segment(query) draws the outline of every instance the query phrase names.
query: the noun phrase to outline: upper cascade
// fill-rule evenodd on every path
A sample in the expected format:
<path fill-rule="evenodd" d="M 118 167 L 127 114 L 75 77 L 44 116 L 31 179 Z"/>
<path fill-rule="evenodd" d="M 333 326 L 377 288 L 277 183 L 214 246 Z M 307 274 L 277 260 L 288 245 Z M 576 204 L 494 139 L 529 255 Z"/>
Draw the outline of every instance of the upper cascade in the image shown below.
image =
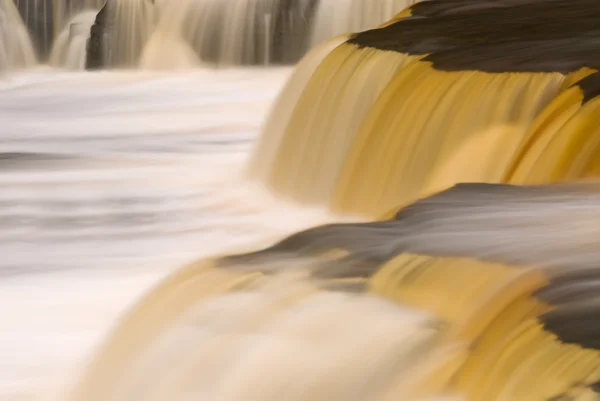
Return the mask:
<path fill-rule="evenodd" d="M 296 63 L 310 48 L 335 35 L 374 28 L 387 20 L 416 0 L 141 0 L 2 0 L 16 6 L 17 13 L 4 13 L 4 18 L 12 20 L 9 25 L 18 25 L 22 31 L 24 25 L 37 58 L 54 66 L 71 69 L 124 68 L 167 69 L 193 68 L 204 65 L 217 66 L 263 65 L 288 65 Z M 23 48 L 24 33 L 18 37 L 0 30 L 0 43 L 11 43 L 7 46 Z M 13 52 L 3 57 L 5 63 L 19 68 L 22 64 Z M 91 13 L 96 14 L 92 23 Z"/>

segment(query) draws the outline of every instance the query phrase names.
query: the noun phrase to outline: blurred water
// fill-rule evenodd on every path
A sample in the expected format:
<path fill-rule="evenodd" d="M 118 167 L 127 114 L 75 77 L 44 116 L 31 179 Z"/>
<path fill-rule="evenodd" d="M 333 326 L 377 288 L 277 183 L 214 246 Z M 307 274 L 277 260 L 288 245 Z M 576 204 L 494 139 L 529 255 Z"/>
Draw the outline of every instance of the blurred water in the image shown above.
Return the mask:
<path fill-rule="evenodd" d="M 240 178 L 247 155 L 269 106 L 291 70 L 279 68 L 189 72 L 174 74 L 131 72 L 65 73 L 45 69 L 12 76 L 0 81 L 0 275 L 0 400 L 30 400 L 72 379 L 71 372 L 85 358 L 116 317 L 150 285 L 182 264 L 196 258 L 277 238 L 281 235 L 331 219 L 326 213 L 282 203 Z"/>

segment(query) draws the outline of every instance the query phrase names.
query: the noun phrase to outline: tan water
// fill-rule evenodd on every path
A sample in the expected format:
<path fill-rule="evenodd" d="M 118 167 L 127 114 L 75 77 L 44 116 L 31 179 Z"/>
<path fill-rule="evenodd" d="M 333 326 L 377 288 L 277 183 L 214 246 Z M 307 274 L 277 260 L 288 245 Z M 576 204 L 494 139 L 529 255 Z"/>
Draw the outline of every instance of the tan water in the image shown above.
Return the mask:
<path fill-rule="evenodd" d="M 167 70 L 196 68 L 205 64 L 224 66 L 247 65 L 294 64 L 310 48 L 329 37 L 378 26 L 415 0 L 375 0 L 368 2 L 361 0 L 302 0 L 294 3 L 283 0 L 229 0 L 225 1 L 205 0 L 115 0 L 107 3 L 105 12 L 106 36 L 102 41 L 105 51 L 101 57 L 103 66 L 110 68 L 137 68 Z M 19 50 L 10 49 L 0 53 L 0 68 L 7 69 L 10 61 L 11 69 L 23 66 L 23 53 L 37 53 L 39 59 L 54 66 L 80 70 L 85 67 L 86 43 L 90 36 L 90 28 L 94 21 L 92 13 L 97 14 L 106 0 L 14 0 L 16 8 L 11 5 L 10 18 L 10 36 L 3 34 L 4 47 L 11 46 Z M 26 44 L 25 32 L 28 28 L 32 44 Z M 17 22 L 17 7 L 21 14 L 24 26 Z M 27 64 L 35 63 L 27 58 Z M 2 0 L 8 4 L 14 1 Z"/>
<path fill-rule="evenodd" d="M 86 63 L 86 48 L 90 30 L 96 19 L 97 11 L 93 10 L 88 10 L 75 15 L 67 24 L 59 34 L 54 43 L 50 57 L 49 64 L 55 67 L 73 70 L 84 70 Z"/>
<path fill-rule="evenodd" d="M 100 8 L 105 2 L 105 0 L 13 0 L 20 12 L 26 27 L 28 28 L 40 59 L 47 60 L 58 36 L 65 30 L 71 21 L 77 14 L 88 11 L 94 11 L 97 13 Z"/>
<path fill-rule="evenodd" d="M 0 74 L 9 70 L 24 68 L 32 66 L 37 63 L 35 52 L 27 31 L 19 14 L 12 0 L 0 0 Z"/>
<path fill-rule="evenodd" d="M 196 65 L 204 60 L 208 63 L 224 65 L 255 64 L 270 64 L 274 57 L 272 53 L 280 2 L 273 0 L 249 0 L 224 2 L 212 0 L 187 0 L 181 1 L 163 0 L 159 8 L 162 12 L 157 27 L 145 52 L 142 63 L 143 67 L 165 67 L 165 51 L 172 63 L 168 67 L 177 68 L 181 61 Z"/>

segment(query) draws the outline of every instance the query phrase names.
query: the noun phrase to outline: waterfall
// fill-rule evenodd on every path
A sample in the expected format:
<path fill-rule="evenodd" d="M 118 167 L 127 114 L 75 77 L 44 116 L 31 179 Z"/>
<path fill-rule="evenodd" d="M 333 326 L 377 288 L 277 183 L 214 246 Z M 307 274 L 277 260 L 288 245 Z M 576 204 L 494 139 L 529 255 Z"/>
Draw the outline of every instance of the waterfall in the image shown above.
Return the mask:
<path fill-rule="evenodd" d="M 133 280 L 135 266 L 155 280 L 125 287 L 113 306 L 133 297 L 132 288 L 147 290 L 116 322 L 86 362 L 70 372 L 59 401 L 385 401 L 448 400 L 471 401 L 594 401 L 600 397 L 600 151 L 600 10 L 597 0 L 433 0 L 414 3 L 401 1 L 217 0 L 110 0 L 100 9 L 72 2 L 52 3 L 55 37 L 50 60 L 55 67 L 105 69 L 99 73 L 47 70 L 5 76 L 0 83 L 1 148 L 0 249 L 10 259 L 0 268 L 1 339 L 22 344 L 36 341 L 51 361 L 80 339 L 68 332 L 70 319 L 54 319 L 38 312 L 79 307 L 79 325 L 97 321 L 116 290 L 119 274 Z M 26 66 L 27 33 L 14 3 L 2 2 L 2 59 L 8 71 Z M 95 299 L 79 305 L 66 290 L 59 308 L 39 283 L 22 277 L 37 270 L 59 269 L 63 279 L 82 294 L 90 281 L 100 288 Z M 4 374 L 28 355 L 5 345 Z M 58 342 L 38 327 L 54 327 L 64 342 Z M 13 311 L 13 299 L 19 296 L 31 303 Z M 24 18 L 36 39 L 46 34 Z M 262 117 L 276 93 L 280 93 L 263 125 Z M 67 289 L 62 279 L 41 283 Z M 172 270 L 161 266 L 168 260 L 176 262 Z M 294 70 L 279 67 L 299 61 Z"/>
<path fill-rule="evenodd" d="M 36 59 L 35 52 L 26 28 L 12 0 L 0 0 L 0 72 L 24 68 L 32 66 L 36 64 Z"/>
<path fill-rule="evenodd" d="M 59 36 L 63 33 L 68 23 L 79 13 L 90 10 L 98 11 L 106 0 L 14 0 L 15 3 L 30 33 L 39 58 L 44 61 L 50 54 L 51 50 Z"/>
<path fill-rule="evenodd" d="M 50 63 L 52 66 L 65 68 L 75 70 L 81 70 L 85 68 L 86 62 L 86 51 L 87 43 L 90 37 L 90 30 L 96 19 L 97 11 L 85 11 L 75 15 L 69 22 L 58 36 L 54 44 L 50 57 Z"/>
<path fill-rule="evenodd" d="M 241 65 L 288 65 L 297 63 L 308 50 L 320 42 L 341 33 L 349 33 L 376 27 L 389 19 L 415 0 L 167 0 L 13 0 L 30 35 L 38 59 L 53 66 L 71 69 L 121 68 L 167 69 L 196 68 L 203 65 L 221 67 Z M 95 22 L 90 25 L 91 11 L 97 14 Z M 91 43 L 83 47 L 83 41 L 87 36 Z M 3 41 L 14 41 L 5 34 Z"/>

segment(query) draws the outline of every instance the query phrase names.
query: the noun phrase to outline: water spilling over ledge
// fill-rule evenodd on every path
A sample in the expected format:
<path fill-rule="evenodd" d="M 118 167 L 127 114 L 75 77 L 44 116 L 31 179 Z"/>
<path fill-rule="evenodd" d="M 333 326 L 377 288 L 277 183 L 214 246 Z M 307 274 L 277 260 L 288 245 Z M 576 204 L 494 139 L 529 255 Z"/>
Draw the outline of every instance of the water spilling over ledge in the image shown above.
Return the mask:
<path fill-rule="evenodd" d="M 11 46 L 22 49 L 33 47 L 42 63 L 49 59 L 51 65 L 70 69 L 95 68 L 127 68 L 172 69 L 193 68 L 202 65 L 232 66 L 239 65 L 270 65 L 295 64 L 309 48 L 334 35 L 376 27 L 416 0 L 336 0 L 72 0 L 12 0 L 20 13 L 22 22 L 13 15 L 10 19 L 19 30 L 28 29 L 31 43 L 22 36 L 17 43 L 14 32 L 10 37 Z M 15 68 L 23 67 L 14 60 Z M 17 57 L 9 54 L 4 59 Z M 91 14 L 95 14 L 93 24 Z"/>
<path fill-rule="evenodd" d="M 313 49 L 300 63 L 273 108 L 249 166 L 251 177 L 294 202 L 327 207 L 336 212 L 363 214 L 373 222 L 324 225 L 294 234 L 266 248 L 198 261 L 177 272 L 148 294 L 114 330 L 72 395 L 72 400 L 125 400 L 137 393 L 156 401 L 185 397 L 219 399 L 312 399 L 389 400 L 457 396 L 471 401 L 514 400 L 595 399 L 600 375 L 600 339 L 596 324 L 585 324 L 598 316 L 597 285 L 599 189 L 597 182 L 552 184 L 598 176 L 598 36 L 599 7 L 591 1 L 493 1 L 477 3 L 451 0 L 419 3 L 378 29 L 335 37 Z M 422 311 L 416 316 L 404 311 L 391 319 L 407 326 L 378 338 L 379 322 L 369 320 L 362 313 L 369 303 L 384 301 L 366 314 L 373 317 L 397 303 Z M 343 306 L 355 305 L 351 321 L 340 326 L 349 332 L 339 335 L 336 317 L 346 317 Z M 371 352 L 357 357 L 344 340 L 349 336 L 360 351 L 363 339 Z M 153 368 L 167 363 L 176 373 L 158 384 L 160 373 Z M 373 330 L 356 331 L 354 318 Z M 401 338 L 401 345 L 389 349 L 387 340 Z M 466 181 L 491 182 L 495 184 L 452 185 Z M 269 298 L 271 284 L 283 297 Z M 314 376 L 309 373 L 324 365 L 328 369 Z M 351 336 L 360 331 L 361 341 Z"/>
<path fill-rule="evenodd" d="M 307 55 L 285 88 L 273 110 L 250 165 L 250 175 L 283 196 L 307 204 L 324 204 L 336 211 L 377 217 L 402 204 L 460 182 L 544 183 L 597 175 L 595 136 L 580 124 L 593 124 L 597 103 L 600 61 L 597 57 L 600 10 L 594 1 L 582 0 L 567 4 L 560 1 L 487 1 L 474 6 L 466 0 L 452 2 L 434 1 L 419 3 L 386 26 L 361 33 L 332 39 Z"/>
<path fill-rule="evenodd" d="M 36 64 L 37 60 L 26 29 L 23 24 L 17 10 L 11 0 L 2 0 L 0 3 L 0 73 L 11 70 L 30 67 Z"/>
<path fill-rule="evenodd" d="M 197 400 L 409 400 L 449 397 L 470 401 L 585 401 L 598 399 L 600 377 L 599 282 L 599 190 L 600 6 L 593 0 L 432 0 L 392 13 L 396 16 L 376 29 L 338 35 L 321 42 L 301 59 L 271 112 L 248 166 L 247 178 L 287 200 L 291 215 L 299 206 L 323 208 L 330 213 L 317 225 L 280 238 L 263 247 L 237 246 L 188 264 L 159 283 L 125 314 L 60 401 Z M 224 22 L 245 15 L 249 5 L 261 13 L 241 30 L 234 29 L 207 48 L 204 44 L 209 31 L 191 32 L 160 23 L 170 3 L 136 1 L 107 4 L 92 22 L 90 46 L 96 56 L 83 61 L 98 68 L 155 65 L 169 70 L 201 63 L 248 64 L 267 63 L 285 55 L 273 42 L 237 41 L 264 35 L 272 27 L 281 26 L 278 2 L 233 2 L 237 6 L 222 10 L 222 3 L 202 2 L 202 15 L 191 12 L 200 2 L 181 2 L 186 13 L 173 12 L 168 21 L 205 20 Z M 113 32 L 122 32 L 124 14 L 141 23 L 133 40 L 114 44 Z M 204 210 L 247 208 L 246 199 L 225 197 Z M 317 13 L 324 3 L 300 1 L 286 5 Z M 166 60 L 157 56 L 163 43 L 170 51 Z M 233 52 L 222 51 L 221 43 L 236 44 Z M 158 21 L 155 29 L 145 23 L 151 14 Z"/>
<path fill-rule="evenodd" d="M 596 326 L 585 327 L 584 322 L 595 314 L 598 270 L 588 264 L 598 258 L 597 242 L 598 184 L 594 184 L 556 187 L 461 186 L 414 204 L 389 222 L 326 226 L 302 232 L 260 252 L 198 262 L 181 270 L 150 292 L 124 319 L 104 346 L 75 392 L 72 400 L 125 400 L 138 393 L 152 400 L 184 399 L 187 395 L 217 399 L 276 399 L 285 391 L 289 399 L 343 399 L 360 400 L 366 397 L 377 400 L 410 399 L 459 395 L 469 400 L 485 400 L 503 394 L 535 401 L 580 394 L 593 397 L 600 374 Z M 547 221 L 560 224 L 564 231 L 549 233 Z M 385 299 L 426 312 L 404 310 Z M 530 219 L 515 226 L 521 215 L 530 212 Z M 479 214 L 465 217 L 464 211 L 477 208 Z M 562 363 L 550 363 L 558 354 Z M 159 368 L 167 363 L 170 374 Z"/>

